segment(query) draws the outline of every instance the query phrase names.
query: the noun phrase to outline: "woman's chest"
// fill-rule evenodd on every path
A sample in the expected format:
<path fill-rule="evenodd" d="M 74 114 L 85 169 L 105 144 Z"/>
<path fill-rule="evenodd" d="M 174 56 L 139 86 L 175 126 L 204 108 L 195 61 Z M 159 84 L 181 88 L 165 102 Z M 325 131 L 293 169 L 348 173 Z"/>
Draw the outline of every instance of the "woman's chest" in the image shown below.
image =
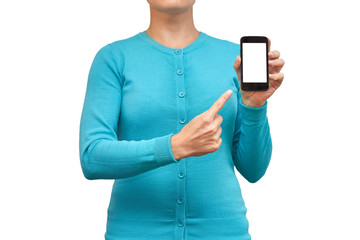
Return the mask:
<path fill-rule="evenodd" d="M 238 81 L 232 65 L 225 65 L 225 61 L 200 61 L 192 58 L 174 59 L 170 58 L 166 59 L 148 58 L 147 61 L 142 60 L 140 64 L 135 67 L 124 69 L 124 83 L 122 89 L 122 96 L 120 120 L 124 126 L 147 128 L 152 128 L 172 124 L 179 124 L 180 128 L 196 116 L 210 108 L 215 102 L 226 90 L 230 89 L 234 92 L 219 113 L 223 118 L 222 127 L 230 126 L 231 127 L 235 120 L 237 111 L 237 88 L 234 81 Z"/>

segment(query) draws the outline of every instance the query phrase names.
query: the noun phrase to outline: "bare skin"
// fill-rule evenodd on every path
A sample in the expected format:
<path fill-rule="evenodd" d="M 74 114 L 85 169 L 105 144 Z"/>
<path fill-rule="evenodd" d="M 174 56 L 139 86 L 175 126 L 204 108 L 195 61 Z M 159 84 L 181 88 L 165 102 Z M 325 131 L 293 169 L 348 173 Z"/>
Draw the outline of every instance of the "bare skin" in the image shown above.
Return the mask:
<path fill-rule="evenodd" d="M 147 0 L 150 6 L 150 24 L 146 32 L 155 40 L 163 45 L 173 48 L 183 48 L 191 43 L 196 40 L 200 33 L 194 26 L 193 15 L 193 6 L 196 0 Z"/>
<path fill-rule="evenodd" d="M 196 40 L 200 33 L 194 26 L 193 15 L 193 6 L 196 0 L 147 0 L 150 6 L 150 25 L 146 31 L 150 37 L 165 46 L 172 48 L 184 48 Z M 223 119 L 218 113 L 231 96 L 225 92 L 220 97 L 208 110 L 200 114 L 194 118 L 182 128 L 180 132 L 171 137 L 171 146 L 174 157 L 178 160 L 182 158 L 193 156 L 201 156 L 216 151 L 221 145 L 222 140 L 220 137 L 222 130 L 220 125 Z M 250 107 L 260 107 L 264 105 L 266 101 L 280 86 L 284 78 L 284 74 L 280 72 L 284 64 L 284 60 L 279 58 L 280 52 L 276 50 L 270 51 L 270 38 L 269 41 L 269 90 L 260 92 L 250 91 L 245 92 L 240 89 L 241 99 L 244 104 Z M 237 74 L 240 86 L 240 69 L 241 59 L 238 55 L 234 62 L 233 67 Z"/>

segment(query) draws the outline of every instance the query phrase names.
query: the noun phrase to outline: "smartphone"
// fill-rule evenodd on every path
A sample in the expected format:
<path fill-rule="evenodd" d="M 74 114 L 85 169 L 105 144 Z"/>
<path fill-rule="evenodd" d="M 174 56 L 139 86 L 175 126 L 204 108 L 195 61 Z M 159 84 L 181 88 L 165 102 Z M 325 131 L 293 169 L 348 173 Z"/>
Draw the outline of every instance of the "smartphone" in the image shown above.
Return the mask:
<path fill-rule="evenodd" d="M 240 40 L 240 46 L 241 68 L 241 89 L 244 91 L 266 91 L 269 87 L 269 82 L 268 49 L 268 41 L 267 37 L 263 36 L 243 36 Z"/>

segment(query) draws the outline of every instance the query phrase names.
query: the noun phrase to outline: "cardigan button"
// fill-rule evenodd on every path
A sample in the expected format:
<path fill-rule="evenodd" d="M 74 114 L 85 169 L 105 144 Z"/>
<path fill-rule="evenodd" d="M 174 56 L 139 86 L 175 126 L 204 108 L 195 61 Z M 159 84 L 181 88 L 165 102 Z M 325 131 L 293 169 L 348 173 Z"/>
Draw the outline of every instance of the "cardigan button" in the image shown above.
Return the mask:
<path fill-rule="evenodd" d="M 175 54 L 177 54 L 178 55 L 182 53 L 182 50 L 180 49 L 176 49 L 174 50 Z"/>
<path fill-rule="evenodd" d="M 181 227 L 184 225 L 183 220 L 179 219 L 178 222 L 178 226 Z"/>
<path fill-rule="evenodd" d="M 184 178 L 185 174 L 184 175 L 184 171 L 181 170 L 178 175 L 180 179 L 181 178 Z"/>
<path fill-rule="evenodd" d="M 185 123 L 185 120 L 182 116 L 179 121 L 182 125 L 183 124 Z"/>
<path fill-rule="evenodd" d="M 179 92 L 178 96 L 179 94 L 179 98 L 180 96 L 181 98 L 185 96 L 185 93 L 183 92 Z"/>
<path fill-rule="evenodd" d="M 183 73 L 184 72 L 180 69 L 178 69 L 177 72 L 178 75 L 182 75 Z"/>
<path fill-rule="evenodd" d="M 182 204 L 184 200 L 183 197 L 180 196 L 177 200 L 178 203 L 181 204 Z"/>

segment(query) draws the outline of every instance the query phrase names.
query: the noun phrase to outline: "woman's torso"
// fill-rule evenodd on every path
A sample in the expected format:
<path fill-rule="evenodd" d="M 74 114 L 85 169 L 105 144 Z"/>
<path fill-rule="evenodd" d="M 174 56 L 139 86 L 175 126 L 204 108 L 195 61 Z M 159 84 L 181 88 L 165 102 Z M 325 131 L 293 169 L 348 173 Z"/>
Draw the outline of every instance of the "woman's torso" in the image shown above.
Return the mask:
<path fill-rule="evenodd" d="M 221 135 L 222 141 L 221 147 L 216 151 L 202 156 L 183 158 L 177 163 L 169 164 L 129 178 L 114 180 L 108 212 L 106 240 L 123 239 L 249 239 L 246 209 L 239 184 L 234 171 L 234 165 L 231 152 L 238 100 L 236 83 L 237 79 L 233 64 L 240 45 L 227 41 L 218 39 L 202 33 L 196 41 L 180 51 L 171 49 L 157 43 L 143 31 L 135 36 L 112 43 L 115 54 L 122 63 L 121 67 L 123 79 L 121 108 L 117 132 L 119 140 L 131 140 L 138 141 L 166 135 L 171 132 L 178 133 L 191 119 L 205 111 L 229 88 L 234 92 L 219 113 L 223 118 Z"/>

